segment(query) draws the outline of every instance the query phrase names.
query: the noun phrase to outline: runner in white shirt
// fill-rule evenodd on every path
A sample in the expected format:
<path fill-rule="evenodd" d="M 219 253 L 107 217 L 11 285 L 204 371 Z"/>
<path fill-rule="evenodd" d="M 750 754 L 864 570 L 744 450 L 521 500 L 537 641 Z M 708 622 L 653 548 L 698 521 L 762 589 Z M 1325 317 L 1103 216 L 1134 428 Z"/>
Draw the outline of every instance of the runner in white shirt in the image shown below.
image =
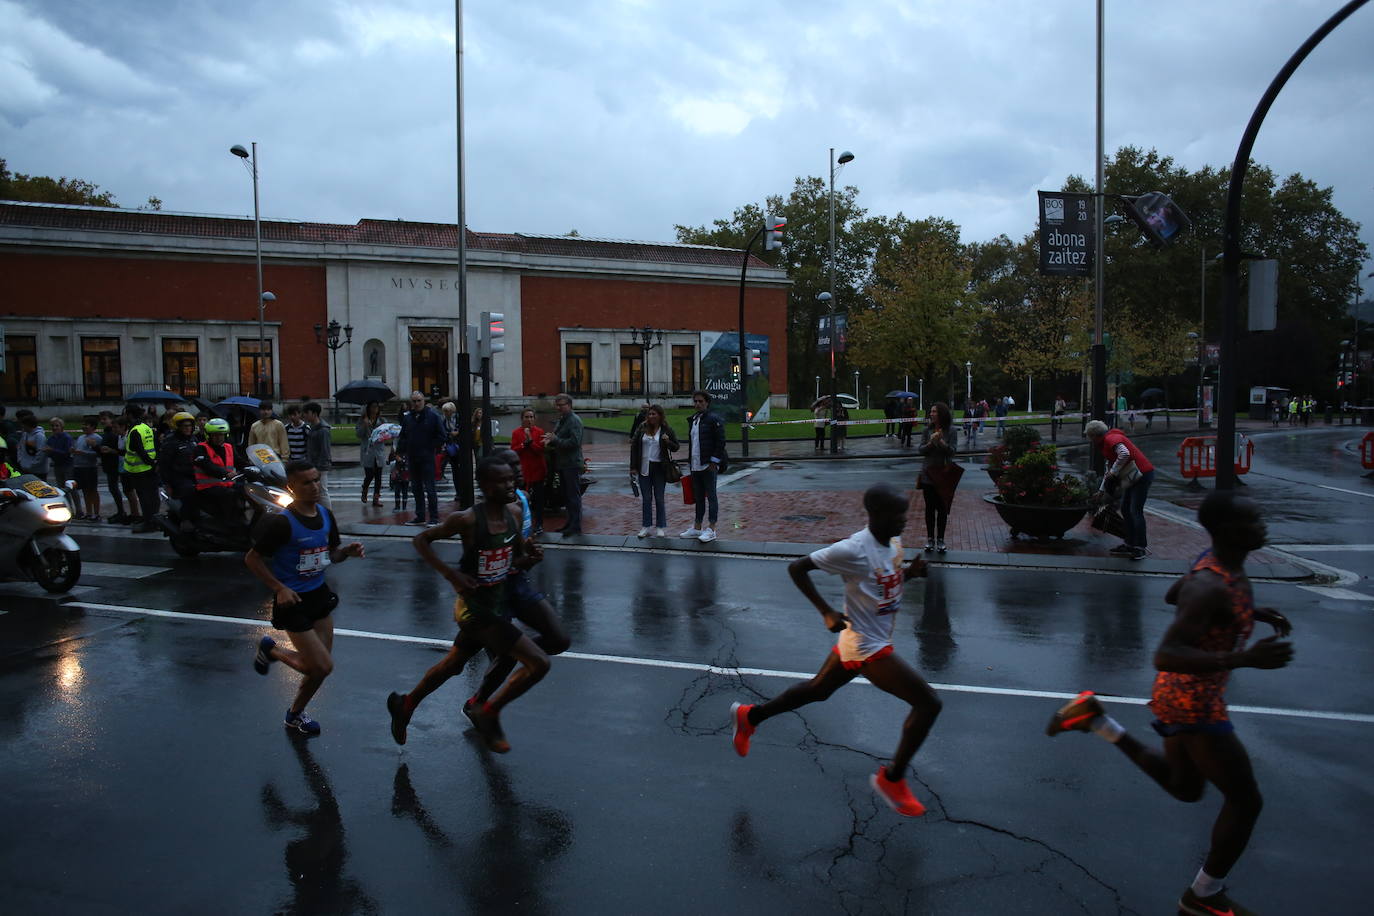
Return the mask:
<path fill-rule="evenodd" d="M 869 518 L 867 527 L 848 538 L 790 563 L 789 571 L 794 583 L 820 612 L 827 628 L 840 637 L 815 678 L 792 686 L 773 699 L 760 705 L 732 704 L 733 744 L 739 756 L 747 756 L 752 733 L 766 719 L 830 697 L 837 690 L 862 673 L 872 684 L 912 705 L 903 726 L 900 741 L 889 765 L 880 767 L 869 781 L 881 799 L 901 815 L 919 816 L 926 808 L 910 793 L 903 774 L 935 721 L 943 704 L 927 682 L 902 658 L 893 653 L 892 636 L 905 580 L 926 575 L 927 566 L 918 555 L 903 568 L 903 550 L 899 536 L 906 526 L 908 499 L 889 484 L 877 484 L 865 491 L 864 506 Z M 815 569 L 842 576 L 845 584 L 844 614 L 834 610 L 817 591 L 808 574 Z"/>

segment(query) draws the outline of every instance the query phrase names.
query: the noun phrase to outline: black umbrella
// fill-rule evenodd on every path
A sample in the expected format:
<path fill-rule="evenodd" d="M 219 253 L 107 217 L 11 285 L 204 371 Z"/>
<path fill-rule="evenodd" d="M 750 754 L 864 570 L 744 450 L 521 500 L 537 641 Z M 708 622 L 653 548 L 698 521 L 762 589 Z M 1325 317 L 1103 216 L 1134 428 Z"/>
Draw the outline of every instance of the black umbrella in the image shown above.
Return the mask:
<path fill-rule="evenodd" d="M 1154 387 L 1145 390 L 1140 394 L 1140 398 L 1144 400 L 1164 397 L 1164 391 L 1160 388 Z"/>
<path fill-rule="evenodd" d="M 851 395 L 844 393 L 839 393 L 837 396 L 839 403 L 849 409 L 857 409 L 860 403 Z M 813 410 L 818 407 L 829 404 L 831 396 L 827 394 L 816 399 L 811 406 Z"/>
<path fill-rule="evenodd" d="M 219 415 L 213 404 L 204 399 L 196 396 L 188 396 L 187 401 L 196 407 L 199 413 L 214 417 Z"/>
<path fill-rule="evenodd" d="M 174 392 L 153 389 L 138 391 L 125 398 L 126 403 L 164 403 L 168 404 L 185 402 L 186 398 Z"/>
<path fill-rule="evenodd" d="M 335 394 L 335 399 L 340 402 L 363 405 L 373 402 L 387 401 L 396 398 L 395 393 L 381 381 L 372 379 L 350 381 Z"/>
<path fill-rule="evenodd" d="M 887 393 L 884 397 L 887 398 L 918 398 L 919 394 L 908 391 L 895 390 Z"/>

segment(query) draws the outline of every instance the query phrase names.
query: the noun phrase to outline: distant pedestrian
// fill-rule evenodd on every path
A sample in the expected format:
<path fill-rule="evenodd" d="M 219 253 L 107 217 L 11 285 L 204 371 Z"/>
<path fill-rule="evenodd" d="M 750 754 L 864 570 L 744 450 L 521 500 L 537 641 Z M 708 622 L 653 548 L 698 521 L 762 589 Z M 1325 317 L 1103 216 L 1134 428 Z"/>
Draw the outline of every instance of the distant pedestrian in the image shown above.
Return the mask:
<path fill-rule="evenodd" d="M 302 417 L 308 430 L 306 446 L 306 460 L 314 466 L 319 474 L 319 503 L 332 511 L 332 505 L 328 488 L 328 478 L 332 468 L 332 427 L 323 420 L 321 406 L 313 401 L 306 404 L 302 410 Z"/>
<path fill-rule="evenodd" d="M 160 510 L 159 480 L 155 469 L 158 464 L 158 448 L 155 434 L 149 418 L 140 408 L 131 408 L 124 460 L 124 469 L 127 473 L 131 484 L 138 495 L 140 522 L 133 530 L 139 533 L 149 533 L 159 530 L 155 520 Z"/>
<path fill-rule="evenodd" d="M 694 413 L 689 419 L 687 460 L 691 476 L 695 505 L 694 525 L 680 533 L 682 538 L 696 538 L 703 543 L 715 540 L 719 509 L 717 490 L 718 474 L 724 471 L 727 463 L 725 426 L 721 416 L 710 409 L 711 396 L 703 390 L 693 392 Z"/>
<path fill-rule="evenodd" d="M 438 506 L 435 482 L 436 458 L 445 441 L 441 418 L 436 410 L 426 405 L 424 395 L 417 390 L 410 394 L 410 409 L 403 414 L 401 420 L 401 431 L 397 441 L 397 451 L 406 457 L 415 501 L 415 516 L 410 524 L 421 525 L 438 522 Z"/>
<path fill-rule="evenodd" d="M 1053 408 L 1052 427 L 1057 438 L 1058 431 L 1063 427 L 1063 418 L 1067 410 L 1067 402 L 1061 393 L 1056 396 Z"/>
<path fill-rule="evenodd" d="M 120 423 L 109 410 L 99 412 L 101 431 L 100 466 L 105 479 L 107 490 L 115 504 L 116 512 L 108 520 L 113 523 L 122 524 L 128 521 L 120 477 L 120 467 L 122 463 L 121 429 Z"/>
<path fill-rule="evenodd" d="M 958 481 L 957 472 L 953 472 L 954 446 L 948 439 L 952 421 L 951 412 L 946 404 L 940 402 L 933 405 L 929 413 L 929 429 L 927 438 L 917 451 L 925 460 L 916 483 L 923 497 L 927 538 L 924 549 L 928 552 L 932 550 L 945 553 L 945 535 L 955 487 Z"/>
<path fill-rule="evenodd" d="M 1094 420 L 1086 425 L 1085 432 L 1090 448 L 1101 452 L 1108 464 L 1104 473 L 1100 490 L 1106 497 L 1119 499 L 1126 532 L 1124 542 L 1111 552 L 1135 561 L 1149 556 L 1144 508 L 1150 486 L 1154 478 L 1154 468 L 1151 462 L 1122 431 L 1108 428 L 1102 421 Z"/>
<path fill-rule="evenodd" d="M 462 424 L 457 415 L 457 408 L 455 402 L 447 401 L 440 407 L 444 441 L 441 452 L 441 471 L 436 476 L 438 480 L 444 477 L 443 468 L 448 468 L 455 491 L 459 490 L 461 460 L 460 455 Z"/>
<path fill-rule="evenodd" d="M 402 511 L 407 509 L 411 485 L 408 462 L 405 456 L 398 454 L 393 448 L 387 460 L 391 466 L 389 481 L 393 496 L 393 511 Z"/>
<path fill-rule="evenodd" d="M 272 401 L 261 401 L 258 410 L 259 419 L 251 425 L 246 445 L 266 444 L 271 448 L 283 462 L 289 459 L 291 449 L 284 423 L 275 417 Z"/>
<path fill-rule="evenodd" d="M 66 491 L 72 476 L 73 464 L 73 439 L 65 430 L 64 421 L 59 417 L 52 417 L 49 422 L 49 433 L 44 447 L 51 461 L 52 483 Z"/>
<path fill-rule="evenodd" d="M 829 425 L 830 409 L 828 404 L 819 404 L 813 407 L 814 427 L 814 450 L 821 451 L 825 448 L 826 433 Z"/>
<path fill-rule="evenodd" d="M 1272 427 L 1275 428 L 1279 427 L 1281 416 L 1281 408 L 1277 400 L 1271 399 L 1269 402 L 1269 409 Z"/>
<path fill-rule="evenodd" d="M 836 446 L 836 451 L 843 453 L 846 449 L 848 427 L 846 424 L 850 417 L 849 412 L 844 403 L 840 402 L 835 405 L 834 416 L 835 423 L 833 433 L 833 440 Z"/>
<path fill-rule="evenodd" d="M 911 444 L 913 429 L 918 413 L 915 399 L 908 397 L 903 399 L 901 414 L 902 420 L 899 431 L 900 446 L 909 448 Z"/>
<path fill-rule="evenodd" d="M 884 416 L 888 422 L 884 423 L 885 438 L 894 438 L 897 434 L 897 424 L 895 420 L 899 415 L 898 400 L 890 397 L 884 401 Z"/>
<path fill-rule="evenodd" d="M 87 417 L 83 422 L 82 431 L 73 444 L 73 474 L 77 487 L 81 494 L 81 518 L 90 521 L 101 522 L 99 484 L 102 437 L 98 431 L 96 417 Z"/>
<path fill-rule="evenodd" d="M 290 453 L 289 456 L 282 456 L 283 460 L 298 461 L 307 460 L 307 442 L 309 431 L 300 405 L 292 404 L 286 408 L 287 420 L 285 426 Z"/>
<path fill-rule="evenodd" d="M 48 479 L 50 460 L 47 448 L 47 436 L 33 412 L 22 408 L 15 414 L 19 427 L 17 443 L 11 443 L 11 451 L 17 460 L 18 468 L 23 474 L 33 475 L 45 481 Z"/>
<path fill-rule="evenodd" d="M 554 456 L 555 469 L 559 477 L 561 492 L 565 506 L 565 523 L 560 533 L 564 537 L 582 534 L 581 475 L 585 461 L 582 450 L 584 431 L 582 422 L 573 409 L 573 399 L 565 393 L 560 393 L 555 399 L 555 404 L 560 414 L 549 440 Z"/>
<path fill-rule="evenodd" d="M 543 533 L 543 514 L 547 498 L 547 481 L 549 473 L 545 449 L 546 433 L 535 424 L 536 414 L 532 408 L 525 408 L 521 413 L 521 425 L 512 432 L 510 443 L 512 450 L 520 457 L 521 477 L 529 497 L 531 529 L 532 536 Z"/>
<path fill-rule="evenodd" d="M 1002 438 L 1006 427 L 1006 419 L 1008 415 L 1009 408 L 1008 401 L 1011 399 L 1004 397 L 998 398 L 994 410 L 997 419 L 996 434 L 998 439 Z"/>
<path fill-rule="evenodd" d="M 630 472 L 637 478 L 642 504 L 641 520 L 643 525 L 636 536 L 643 538 L 655 533 L 659 537 L 667 537 L 667 520 L 665 502 L 665 492 L 668 467 L 680 445 L 666 419 L 663 408 L 652 404 L 647 410 L 645 419 L 631 439 L 630 456 Z"/>
<path fill-rule="evenodd" d="M 379 441 L 373 441 L 372 434 L 383 421 L 381 414 L 381 403 L 374 401 L 367 404 L 364 409 L 363 414 L 355 426 L 355 433 L 359 443 L 359 459 L 364 475 L 361 492 L 361 500 L 364 505 L 368 502 L 368 491 L 370 484 L 373 490 L 372 506 L 382 507 L 380 496 L 383 469 L 385 465 L 387 448 L 386 444 Z"/>

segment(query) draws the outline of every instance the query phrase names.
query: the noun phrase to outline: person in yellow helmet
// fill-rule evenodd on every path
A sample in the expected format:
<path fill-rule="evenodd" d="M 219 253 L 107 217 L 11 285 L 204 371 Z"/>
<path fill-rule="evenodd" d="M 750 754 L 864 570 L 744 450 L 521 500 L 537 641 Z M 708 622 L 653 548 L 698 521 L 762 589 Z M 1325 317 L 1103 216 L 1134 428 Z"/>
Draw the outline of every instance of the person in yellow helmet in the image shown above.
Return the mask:
<path fill-rule="evenodd" d="M 199 445 L 195 436 L 195 417 L 183 411 L 175 414 L 171 419 L 172 431 L 162 440 L 158 465 L 159 476 L 172 496 L 181 502 L 180 516 L 183 528 L 193 528 L 199 516 L 199 510 L 196 487 L 195 461 Z"/>

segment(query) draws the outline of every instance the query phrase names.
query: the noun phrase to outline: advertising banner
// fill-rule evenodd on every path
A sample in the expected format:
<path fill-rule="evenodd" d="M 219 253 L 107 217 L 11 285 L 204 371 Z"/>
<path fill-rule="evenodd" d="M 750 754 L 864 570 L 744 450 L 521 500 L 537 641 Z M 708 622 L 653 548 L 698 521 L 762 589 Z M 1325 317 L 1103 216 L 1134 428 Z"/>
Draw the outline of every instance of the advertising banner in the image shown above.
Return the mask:
<path fill-rule="evenodd" d="M 712 408 L 728 422 L 742 422 L 746 410 L 753 412 L 755 421 L 767 419 L 770 404 L 769 377 L 770 368 L 769 337 L 765 335 L 746 334 L 746 348 L 759 351 L 762 371 L 751 377 L 747 376 L 747 366 L 741 370 L 738 366 L 740 351 L 738 332 L 701 332 L 701 372 L 702 388 L 712 396 Z M 741 384 L 742 374 L 749 379 L 747 386 Z"/>
<path fill-rule="evenodd" d="M 829 355 L 831 344 L 831 322 L 833 318 L 837 335 L 835 342 L 835 353 L 841 353 L 845 352 L 847 340 L 847 313 L 837 313 L 832 316 L 828 314 L 819 317 L 817 324 L 817 353 L 823 355 Z"/>
<path fill-rule="evenodd" d="M 1039 191 L 1039 271 L 1042 275 L 1065 277 L 1087 277 L 1092 274 L 1095 243 L 1095 227 L 1092 195 L 1086 194 Z"/>

